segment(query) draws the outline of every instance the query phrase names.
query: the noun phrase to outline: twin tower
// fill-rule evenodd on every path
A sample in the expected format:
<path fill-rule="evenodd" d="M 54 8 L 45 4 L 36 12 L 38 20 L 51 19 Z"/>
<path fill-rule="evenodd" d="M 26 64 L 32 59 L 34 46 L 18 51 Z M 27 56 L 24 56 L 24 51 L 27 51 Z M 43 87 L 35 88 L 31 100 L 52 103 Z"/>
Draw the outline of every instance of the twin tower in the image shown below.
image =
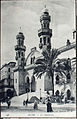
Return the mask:
<path fill-rule="evenodd" d="M 25 63 L 25 54 L 26 48 L 24 44 L 24 40 L 25 38 L 23 34 L 24 33 L 19 32 L 19 33 L 16 37 L 17 41 L 17 45 L 15 47 L 16 55 L 15 59 L 16 57 L 17 63 L 17 68 L 15 70 L 15 81 L 16 79 L 14 86 L 15 84 L 15 88 L 18 96 L 19 95 L 25 93 L 25 68 L 24 68 L 26 64 Z M 45 8 L 41 16 L 40 17 L 41 29 L 38 30 L 38 35 L 40 39 L 40 41 L 39 48 L 43 50 L 47 50 L 50 51 L 51 47 L 51 43 L 52 29 L 49 28 L 50 24 L 51 18 L 47 9 Z"/>

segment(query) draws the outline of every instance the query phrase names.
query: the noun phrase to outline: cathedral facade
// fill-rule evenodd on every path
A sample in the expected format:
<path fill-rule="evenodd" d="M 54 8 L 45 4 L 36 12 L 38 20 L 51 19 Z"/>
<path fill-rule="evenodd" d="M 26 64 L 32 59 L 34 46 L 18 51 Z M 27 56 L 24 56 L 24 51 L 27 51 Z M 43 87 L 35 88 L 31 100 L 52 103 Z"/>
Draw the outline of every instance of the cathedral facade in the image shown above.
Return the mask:
<path fill-rule="evenodd" d="M 40 50 L 39 52 L 36 47 L 32 48 L 30 53 L 29 54 L 25 59 L 25 55 L 26 47 L 24 44 L 25 37 L 22 32 L 19 32 L 17 36 L 16 35 L 17 45 L 15 47 L 16 56 L 15 57 L 16 61 L 16 65 L 13 66 L 15 67 L 12 67 L 14 75 L 13 83 L 15 92 L 17 96 L 27 93 L 31 93 L 35 94 L 38 98 L 40 97 L 44 97 L 46 96 L 46 92 L 49 92 L 51 96 L 52 94 L 53 87 L 52 82 L 52 78 L 50 77 L 45 73 L 40 77 L 42 78 L 38 78 L 34 75 L 33 74 L 34 65 L 37 59 L 41 58 L 43 57 L 42 52 L 44 52 L 46 49 L 49 54 L 52 48 L 51 38 L 52 36 L 52 29 L 50 29 L 50 24 L 51 18 L 47 9 L 45 8 L 41 16 L 40 17 L 40 21 L 41 27 L 38 31 L 38 35 L 40 40 L 39 46 Z M 63 92 L 66 98 L 67 97 L 69 98 L 70 97 L 75 97 L 76 93 L 75 86 L 76 88 L 76 71 L 75 70 L 73 74 L 72 72 L 72 76 L 70 71 L 68 77 L 70 78 L 66 79 L 66 77 L 59 77 L 59 76 L 55 71 L 54 80 L 54 95 L 61 95 Z M 74 81 L 73 79 L 74 76 Z M 74 91 L 73 89 L 74 87 Z"/>
<path fill-rule="evenodd" d="M 20 32 L 17 36 L 17 45 L 15 47 L 16 55 L 17 65 L 14 69 L 14 86 L 18 96 L 19 95 L 29 92 L 31 92 L 29 93 L 35 92 L 37 96 L 38 97 L 44 97 L 46 96 L 46 92 L 49 91 L 52 96 L 53 85 L 52 84 L 52 78 L 48 78 L 50 77 L 45 73 L 41 78 L 37 78 L 37 77 L 33 75 L 33 71 L 34 67 L 33 66 L 36 60 L 43 57 L 42 53 L 40 52 L 47 50 L 49 53 L 52 47 L 51 45 L 52 29 L 49 28 L 50 24 L 51 18 L 47 9 L 45 7 L 45 9 L 40 17 L 41 28 L 38 31 L 38 35 L 40 40 L 39 47 L 41 51 L 39 52 L 36 47 L 32 48 L 31 51 L 27 57 L 26 59 L 25 57 L 25 53 L 26 47 L 24 45 L 24 41 L 25 37 L 24 37 L 23 33 Z M 76 75 L 74 77 L 75 78 L 73 82 L 73 74 L 71 76 L 71 72 L 68 74 L 70 75 L 68 79 L 65 78 L 67 77 L 59 77 L 59 76 L 55 71 L 54 80 L 54 95 L 56 95 L 58 93 L 60 96 L 63 92 L 66 98 L 70 93 L 70 96 L 75 97 L 76 91 L 77 90 L 73 90 L 72 91 L 72 86 L 75 89 L 76 85 L 75 83 Z M 37 95 L 38 94 L 40 94 L 40 96 Z M 28 69 L 26 68 L 29 67 Z"/>

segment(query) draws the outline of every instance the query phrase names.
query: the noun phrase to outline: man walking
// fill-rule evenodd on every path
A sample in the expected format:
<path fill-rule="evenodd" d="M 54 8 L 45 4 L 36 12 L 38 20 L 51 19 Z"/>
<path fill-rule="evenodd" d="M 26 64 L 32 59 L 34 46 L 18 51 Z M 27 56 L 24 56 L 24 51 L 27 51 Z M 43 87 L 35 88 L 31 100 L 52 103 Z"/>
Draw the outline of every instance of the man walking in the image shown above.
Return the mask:
<path fill-rule="evenodd" d="M 53 111 L 52 108 L 50 99 L 48 99 L 47 106 L 47 112 L 52 112 Z"/>

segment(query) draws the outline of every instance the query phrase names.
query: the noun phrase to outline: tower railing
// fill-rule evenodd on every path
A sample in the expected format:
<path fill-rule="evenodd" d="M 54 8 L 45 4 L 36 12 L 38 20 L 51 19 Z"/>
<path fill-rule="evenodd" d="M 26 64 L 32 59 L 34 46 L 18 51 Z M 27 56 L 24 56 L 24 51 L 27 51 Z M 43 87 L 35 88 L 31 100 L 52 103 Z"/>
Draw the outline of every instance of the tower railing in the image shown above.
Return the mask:
<path fill-rule="evenodd" d="M 52 33 L 52 29 L 44 28 L 40 29 L 39 28 L 38 32 L 48 32 Z"/>
<path fill-rule="evenodd" d="M 25 51 L 27 49 L 25 48 L 27 47 L 23 46 L 16 45 L 15 48 L 15 50 L 17 50 L 21 49 Z"/>

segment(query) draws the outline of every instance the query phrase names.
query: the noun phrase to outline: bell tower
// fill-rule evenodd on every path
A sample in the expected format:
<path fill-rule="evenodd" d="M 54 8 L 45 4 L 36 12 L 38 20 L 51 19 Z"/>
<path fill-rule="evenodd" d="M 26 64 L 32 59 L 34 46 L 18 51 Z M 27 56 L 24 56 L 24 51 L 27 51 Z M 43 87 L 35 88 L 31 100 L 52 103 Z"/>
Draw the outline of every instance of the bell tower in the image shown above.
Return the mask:
<path fill-rule="evenodd" d="M 15 83 L 15 88 L 17 95 L 19 95 L 25 93 L 25 68 L 24 70 L 25 62 L 25 55 L 26 47 L 24 45 L 24 40 L 25 38 L 22 32 L 19 32 L 17 36 L 16 37 L 17 41 L 17 45 L 15 46 L 16 56 L 15 58 L 17 62 L 17 64 L 15 72 L 15 82 L 14 85 Z"/>
<path fill-rule="evenodd" d="M 39 48 L 43 50 L 47 50 L 50 51 L 51 47 L 51 39 L 50 39 L 52 35 L 52 29 L 49 28 L 50 24 L 51 18 L 49 14 L 48 10 L 45 5 L 45 8 L 41 16 L 40 17 L 41 29 L 38 30 L 38 35 L 40 39 L 40 41 Z"/>

